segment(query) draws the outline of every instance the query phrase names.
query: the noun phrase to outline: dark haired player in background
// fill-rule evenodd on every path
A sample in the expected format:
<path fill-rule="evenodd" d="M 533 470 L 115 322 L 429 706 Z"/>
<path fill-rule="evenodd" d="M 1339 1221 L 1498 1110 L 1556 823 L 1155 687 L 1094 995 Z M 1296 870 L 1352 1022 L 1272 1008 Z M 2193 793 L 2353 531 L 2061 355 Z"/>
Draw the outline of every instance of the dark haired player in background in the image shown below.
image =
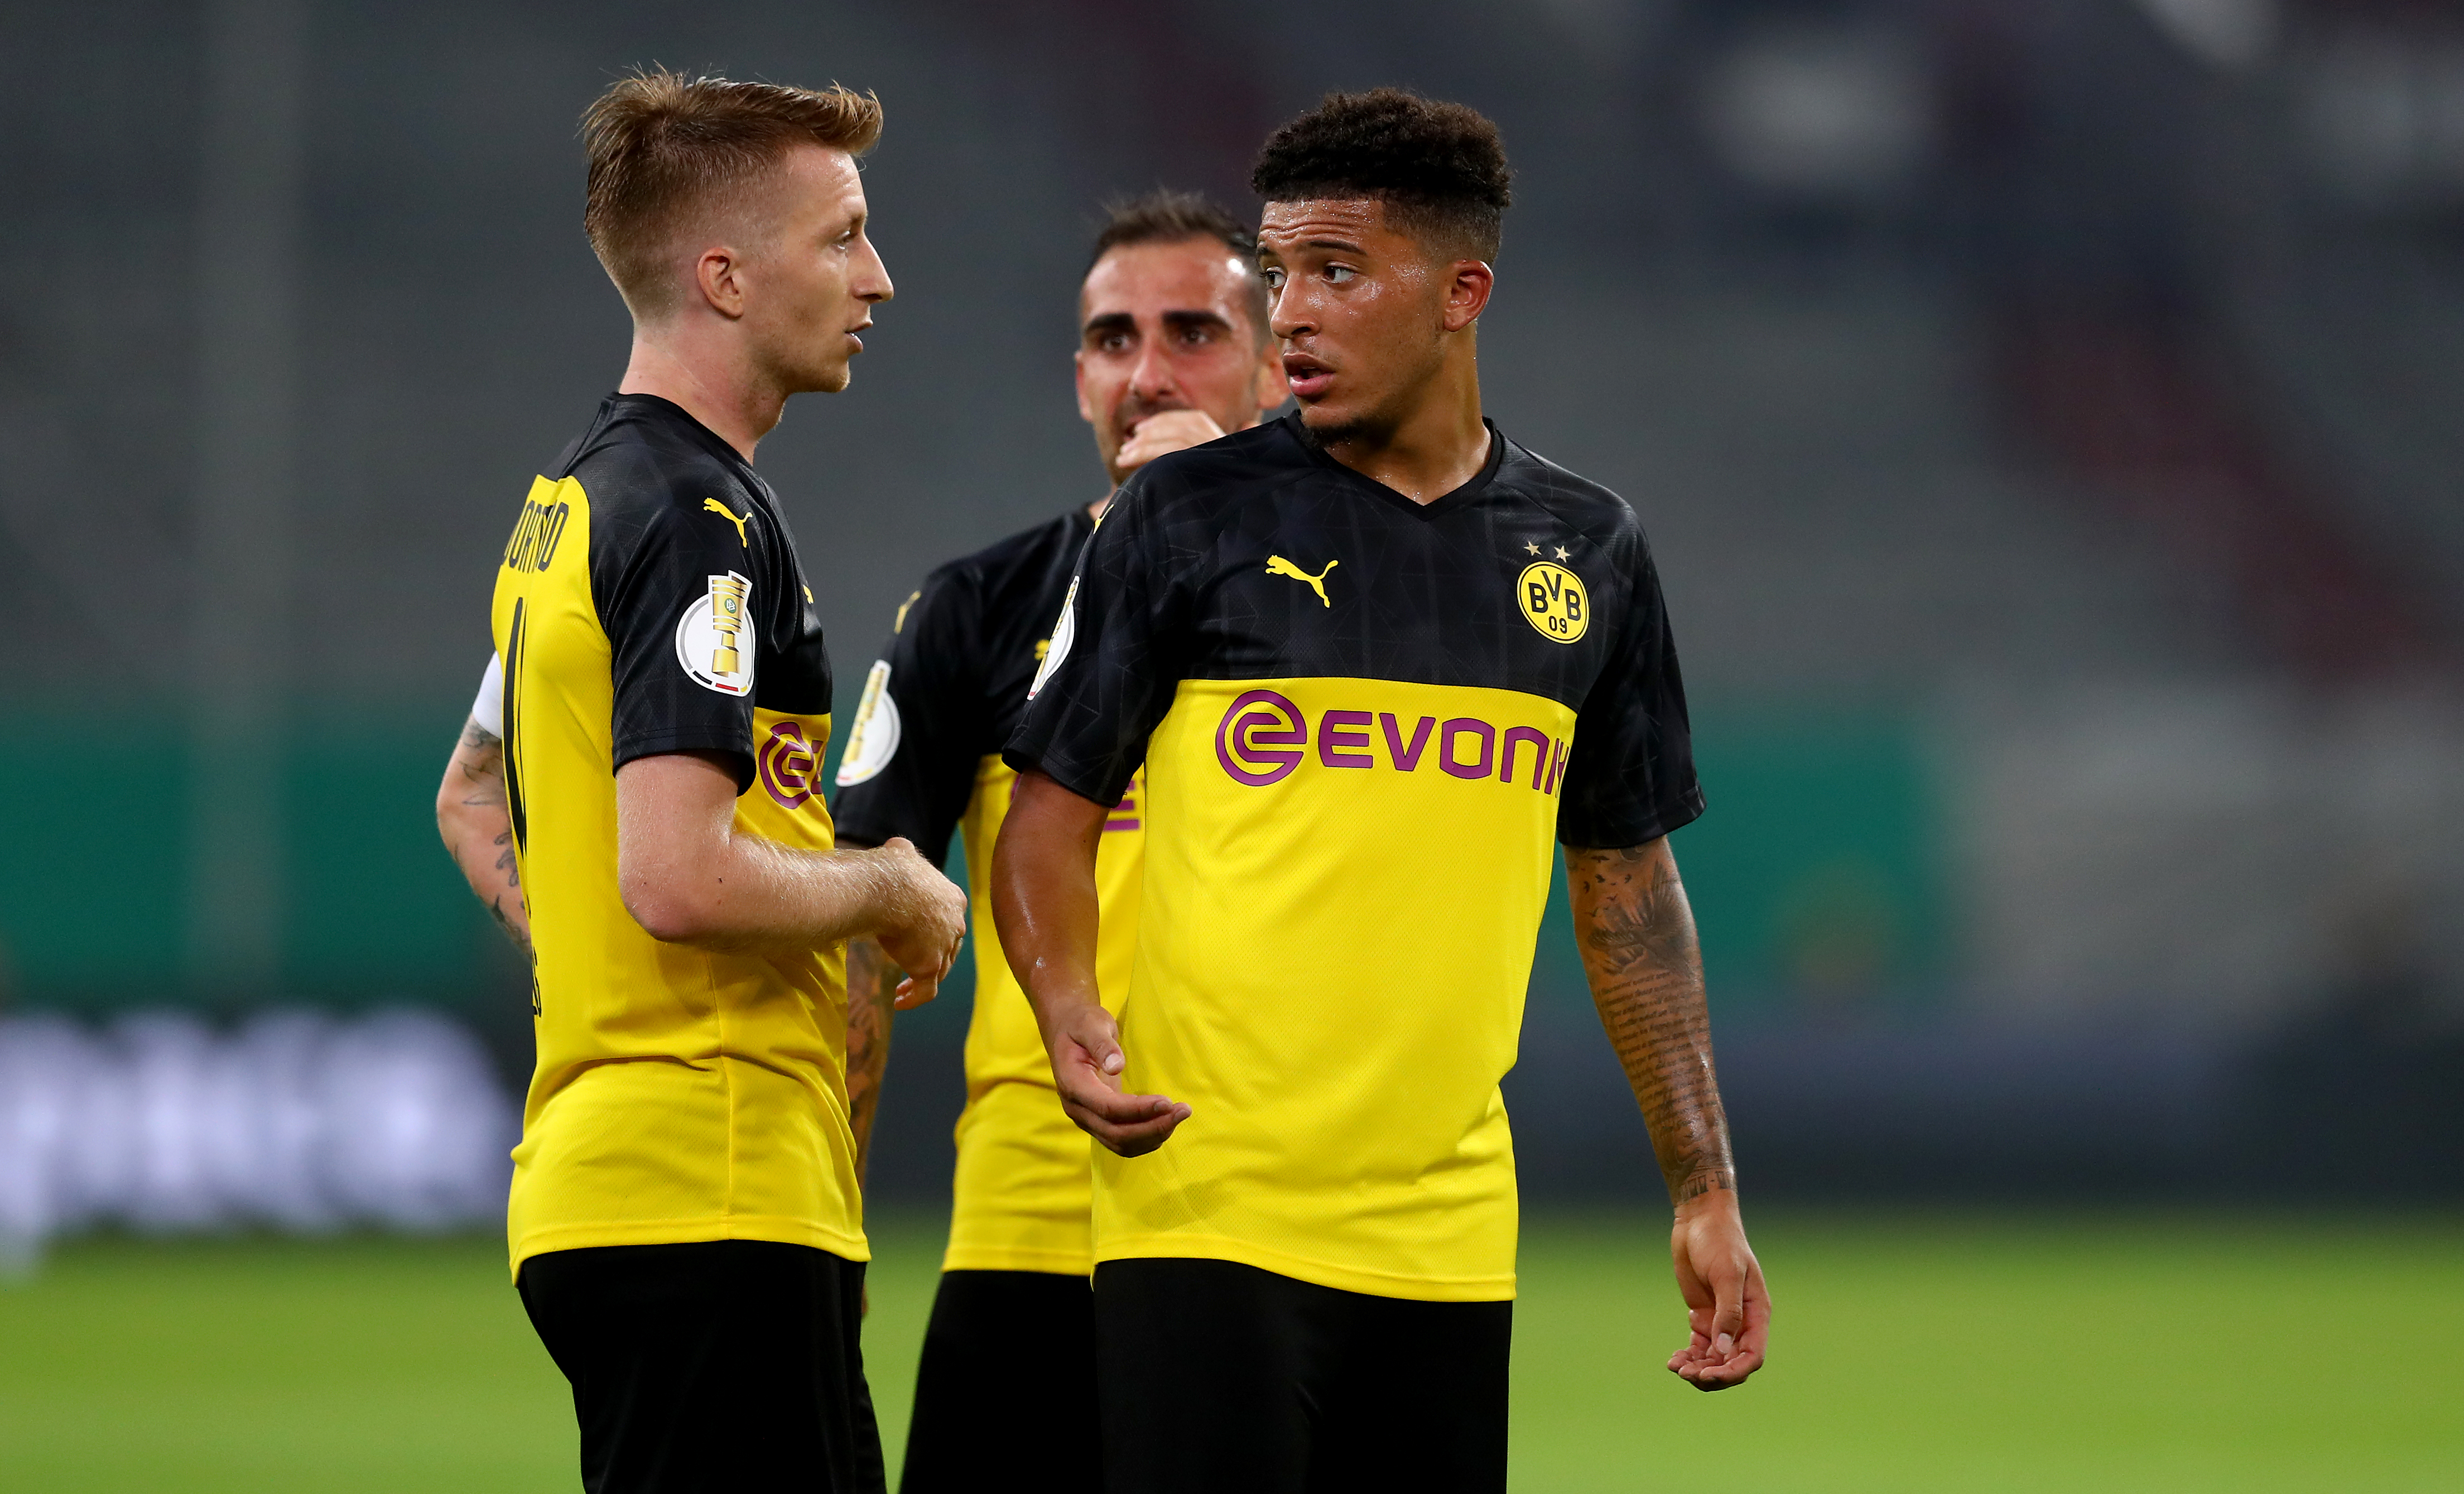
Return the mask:
<path fill-rule="evenodd" d="M 1089 1142 L 1060 1109 L 1035 1018 L 1001 954 L 988 911 L 990 856 L 1015 777 L 998 757 L 1015 726 L 1082 548 L 1118 483 L 1152 459 L 1250 427 L 1286 398 L 1250 233 L 1226 212 L 1191 194 L 1158 192 L 1115 208 L 1098 236 L 1081 292 L 1076 387 L 1110 482 L 1103 497 L 935 570 L 897 614 L 891 641 L 872 669 L 841 767 L 835 811 L 842 845 L 869 845 L 904 837 L 936 861 L 960 826 L 977 890 L 977 986 L 965 1054 L 967 1106 L 959 1121 L 951 1237 L 922 1355 L 902 1485 L 907 1494 L 1020 1486 L 1021 1453 L 1059 1417 L 1085 1419 L 1092 1364 Z M 1141 807 L 1133 777 L 1096 826 L 1101 927 L 1093 957 L 1100 997 L 1117 1008 L 1130 978 L 1141 871 Z M 889 1046 L 891 977 L 878 950 L 862 940 L 849 947 L 849 1079 L 861 1155 Z"/>
<path fill-rule="evenodd" d="M 1735 1385 L 1762 1363 L 1769 1300 L 1740 1221 L 1691 918 L 1664 836 L 1701 813 L 1682 686 L 1654 565 L 1636 516 L 1621 498 L 1517 447 L 1482 417 L 1474 332 L 1489 295 L 1509 174 L 1493 125 L 1470 109 L 1388 90 L 1331 98 L 1269 139 L 1252 179 L 1265 203 L 1260 250 L 1296 415 L 1148 465 L 1126 485 L 1088 549 L 1007 761 L 1020 774 L 994 864 L 994 906 L 1004 949 L 1035 1004 L 1064 1106 L 1095 1137 L 1095 1296 L 1106 1494 L 1265 1494 L 1312 1489 L 1503 1490 L 1517 1219 L 1513 1160 L 1498 1083 L 1511 1065 L 1555 839 L 1565 844 L 1579 945 L 1601 1015 L 1643 1109 L 1676 1215 L 1671 1249 L 1694 1333 L 1668 1367 L 1704 1390 Z M 1098 1000 L 1094 849 L 1104 819 L 1143 764 L 1147 866 L 1132 995 L 1118 1022 Z"/>

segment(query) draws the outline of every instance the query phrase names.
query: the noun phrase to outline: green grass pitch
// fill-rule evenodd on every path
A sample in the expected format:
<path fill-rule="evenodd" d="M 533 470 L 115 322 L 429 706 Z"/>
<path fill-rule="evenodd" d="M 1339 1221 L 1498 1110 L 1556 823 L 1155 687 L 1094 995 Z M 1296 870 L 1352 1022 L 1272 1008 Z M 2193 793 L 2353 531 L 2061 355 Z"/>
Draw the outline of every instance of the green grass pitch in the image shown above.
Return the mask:
<path fill-rule="evenodd" d="M 1645 1218 L 1547 1217 L 1529 1224 L 1517 1321 L 1514 1488 L 1532 1494 L 1714 1486 L 1762 1491 L 2455 1489 L 2464 1479 L 2464 1219 L 1942 1213 L 1897 1217 L 1765 1211 L 1755 1223 L 1779 1307 L 1772 1366 L 1748 1387 L 1706 1398 L 1660 1370 L 1680 1330 L 1658 1223 Z M 95 1242 L 67 1245 L 33 1281 L 0 1286 L 0 1487 L 35 1494 L 134 1490 L 553 1491 L 577 1487 L 565 1388 L 529 1333 L 492 1241 Z M 935 1222 L 907 1217 L 878 1223 L 868 1353 L 893 1463 L 938 1248 Z"/>

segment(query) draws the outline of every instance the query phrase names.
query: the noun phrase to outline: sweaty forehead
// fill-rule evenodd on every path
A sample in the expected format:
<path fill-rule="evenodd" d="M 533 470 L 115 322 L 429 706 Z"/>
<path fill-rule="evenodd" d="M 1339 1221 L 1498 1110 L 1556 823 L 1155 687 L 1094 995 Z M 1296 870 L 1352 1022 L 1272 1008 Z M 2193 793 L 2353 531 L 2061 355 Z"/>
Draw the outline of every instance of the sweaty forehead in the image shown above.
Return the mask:
<path fill-rule="evenodd" d="M 1356 240 L 1393 231 L 1387 225 L 1385 204 L 1375 198 L 1355 198 L 1265 203 L 1259 233 L 1262 246 L 1285 251 L 1320 235 Z"/>
<path fill-rule="evenodd" d="M 1081 321 L 1114 315 L 1157 316 L 1173 311 L 1213 310 L 1231 318 L 1239 312 L 1249 269 L 1222 242 L 1210 236 L 1174 242 L 1154 242 L 1120 246 L 1106 253 L 1090 270 L 1081 289 Z"/>

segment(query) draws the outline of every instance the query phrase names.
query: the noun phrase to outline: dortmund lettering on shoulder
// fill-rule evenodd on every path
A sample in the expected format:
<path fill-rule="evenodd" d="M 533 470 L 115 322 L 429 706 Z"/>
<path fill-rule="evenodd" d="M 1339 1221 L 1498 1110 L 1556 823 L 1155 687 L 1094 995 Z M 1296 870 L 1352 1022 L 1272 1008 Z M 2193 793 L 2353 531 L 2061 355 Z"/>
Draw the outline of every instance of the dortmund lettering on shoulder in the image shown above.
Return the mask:
<path fill-rule="evenodd" d="M 1561 786 L 1570 742 L 1530 724 L 1498 724 L 1476 716 L 1418 716 L 1408 729 L 1394 713 L 1331 708 L 1318 714 L 1314 736 L 1316 761 L 1326 769 L 1386 769 L 1411 774 L 1430 756 L 1446 776 L 1469 781 L 1515 782 L 1521 766 L 1529 789 L 1553 796 Z M 1219 763 L 1232 780 L 1252 787 L 1269 787 L 1291 776 L 1306 761 L 1312 739 L 1310 720 L 1298 705 L 1279 692 L 1262 689 L 1246 692 L 1234 700 L 1219 723 L 1215 741 Z M 1387 750 L 1383 763 L 1373 751 L 1373 718 Z"/>
<path fill-rule="evenodd" d="M 551 503 L 543 501 L 542 489 L 546 497 L 554 497 L 557 489 L 541 480 L 526 502 L 503 557 L 503 565 L 516 571 L 534 574 L 545 571 L 552 561 L 570 515 L 570 503 L 561 500 Z"/>

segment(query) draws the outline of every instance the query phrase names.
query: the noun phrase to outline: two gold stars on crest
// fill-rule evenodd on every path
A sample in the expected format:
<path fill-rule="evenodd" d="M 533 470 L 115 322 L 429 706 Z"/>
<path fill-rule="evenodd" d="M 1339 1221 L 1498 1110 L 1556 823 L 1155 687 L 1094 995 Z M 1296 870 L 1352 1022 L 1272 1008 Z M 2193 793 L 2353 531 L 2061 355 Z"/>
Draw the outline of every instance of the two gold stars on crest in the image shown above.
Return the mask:
<path fill-rule="evenodd" d="M 1554 551 L 1554 558 L 1561 561 L 1571 559 L 1569 550 L 1563 546 L 1555 546 Z M 1528 554 L 1538 557 L 1542 552 L 1540 546 L 1535 543 L 1527 541 L 1526 548 Z"/>

